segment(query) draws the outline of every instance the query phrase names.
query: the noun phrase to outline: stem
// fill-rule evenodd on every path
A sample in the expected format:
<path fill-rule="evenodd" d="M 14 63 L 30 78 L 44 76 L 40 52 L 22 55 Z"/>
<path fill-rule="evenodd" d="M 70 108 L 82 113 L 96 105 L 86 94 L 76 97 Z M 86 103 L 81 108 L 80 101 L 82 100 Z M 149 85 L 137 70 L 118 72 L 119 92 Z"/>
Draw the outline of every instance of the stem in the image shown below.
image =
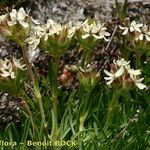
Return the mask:
<path fill-rule="evenodd" d="M 57 83 L 57 79 L 59 64 L 59 58 L 57 57 L 55 57 L 53 61 L 52 63 L 51 61 L 50 80 L 51 88 L 52 104 L 51 112 L 52 114 L 52 123 L 51 138 L 53 140 L 57 140 L 58 136 L 58 111 L 57 107 L 58 103 L 58 90 Z"/>
<path fill-rule="evenodd" d="M 57 140 L 58 132 L 58 119 L 57 104 L 57 97 L 53 97 L 52 95 L 52 107 L 51 111 L 52 115 L 52 127 L 51 136 L 52 140 Z"/>
<path fill-rule="evenodd" d="M 27 56 L 27 49 L 25 45 L 22 45 L 21 47 L 22 49 L 23 59 L 26 64 L 29 76 L 31 81 L 34 82 L 34 77 L 32 69 Z"/>
<path fill-rule="evenodd" d="M 45 120 L 45 115 L 42 101 L 42 97 L 40 91 L 39 86 L 37 81 L 35 81 L 34 84 L 34 89 L 35 95 L 38 101 L 40 109 L 41 119 L 42 119 L 41 122 L 40 134 L 40 138 L 43 132 L 43 129 L 45 125 L 46 121 Z"/>
<path fill-rule="evenodd" d="M 113 90 L 113 95 L 112 100 L 109 105 L 107 116 L 107 121 L 112 121 L 114 114 L 113 116 L 113 111 L 115 111 L 115 109 L 118 105 L 117 104 L 120 93 L 120 91 L 117 91 Z"/>
<path fill-rule="evenodd" d="M 41 114 L 41 118 L 42 118 L 40 132 L 40 138 L 43 132 L 43 128 L 45 127 L 46 120 L 45 122 L 45 115 L 43 107 L 42 98 L 40 98 L 39 100 L 38 98 L 40 110 Z"/>
<path fill-rule="evenodd" d="M 83 108 L 81 107 L 82 110 L 80 111 L 82 111 L 80 116 L 79 119 L 79 131 L 82 131 L 84 128 L 84 124 L 86 119 L 88 115 L 91 104 L 91 102 L 89 101 L 92 91 L 91 89 L 90 91 L 88 91 L 85 98 L 85 102 L 83 104 Z"/>

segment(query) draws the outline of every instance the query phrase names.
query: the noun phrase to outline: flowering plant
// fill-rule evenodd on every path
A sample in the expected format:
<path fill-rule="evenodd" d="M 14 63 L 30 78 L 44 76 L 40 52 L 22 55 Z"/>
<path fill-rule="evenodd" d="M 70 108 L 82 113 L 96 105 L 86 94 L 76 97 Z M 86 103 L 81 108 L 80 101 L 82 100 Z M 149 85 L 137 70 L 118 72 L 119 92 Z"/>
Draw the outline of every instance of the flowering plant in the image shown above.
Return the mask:
<path fill-rule="evenodd" d="M 0 34 L 7 39 L 15 42 L 19 50 L 11 53 L 6 57 L 0 58 L 0 97 L 2 92 L 7 92 L 13 99 L 19 106 L 22 110 L 20 114 L 22 118 L 19 125 L 14 122 L 8 122 L 5 132 L 1 131 L 0 136 L 10 140 L 17 141 L 18 144 L 9 146 L 10 149 L 26 150 L 30 148 L 41 149 L 70 149 L 142 149 L 144 144 L 145 149 L 150 145 L 149 138 L 149 86 L 150 82 L 149 77 L 150 32 L 147 24 L 142 23 L 126 18 L 123 12 L 120 19 L 119 17 L 117 24 L 113 23 L 111 28 L 107 23 L 101 23 L 97 22 L 93 19 L 86 19 L 85 21 L 71 22 L 65 24 L 61 24 L 49 18 L 45 24 L 33 19 L 30 15 L 25 12 L 24 7 L 18 10 L 14 9 L 6 14 L 0 16 Z M 6 97 L 0 100 L 0 120 L 13 120 L 3 118 L 5 113 L 1 115 L 2 111 L 6 112 L 9 108 L 4 106 Z M 142 142 L 142 146 L 138 143 Z M 15 111 L 18 107 L 12 110 Z M 73 142 L 71 146 L 69 144 Z"/>

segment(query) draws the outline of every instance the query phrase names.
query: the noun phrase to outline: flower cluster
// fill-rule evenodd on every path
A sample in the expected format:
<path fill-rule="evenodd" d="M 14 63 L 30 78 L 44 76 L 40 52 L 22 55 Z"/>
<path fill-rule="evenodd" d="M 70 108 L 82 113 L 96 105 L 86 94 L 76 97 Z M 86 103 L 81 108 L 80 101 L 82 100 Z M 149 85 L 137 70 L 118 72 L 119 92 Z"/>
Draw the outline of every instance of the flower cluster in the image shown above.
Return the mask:
<path fill-rule="evenodd" d="M 113 63 L 114 63 L 112 67 L 112 69 L 109 73 L 107 70 L 104 70 L 104 73 L 109 77 L 105 77 L 103 78 L 107 81 L 107 85 L 109 85 L 113 84 L 115 86 L 120 88 L 121 87 L 126 88 L 126 87 L 128 88 L 134 86 L 132 85 L 136 85 L 139 89 L 143 89 L 146 88 L 146 85 L 142 84 L 144 83 L 141 83 L 144 78 L 139 78 L 139 75 L 141 75 L 141 70 L 136 70 L 132 69 L 130 65 L 130 61 L 128 61 L 128 62 L 123 59 L 125 58 L 122 58 L 122 59 L 114 61 Z"/>
<path fill-rule="evenodd" d="M 10 77 L 12 79 L 16 78 L 15 77 L 15 74 L 12 68 L 13 68 L 12 64 L 6 57 L 5 60 L 2 60 L 1 58 L 0 63 L 0 76 L 5 78 Z"/>
<path fill-rule="evenodd" d="M 18 11 L 16 9 L 12 9 L 12 11 L 10 13 L 3 15 L 0 16 L 0 23 L 6 22 L 8 26 L 11 26 L 9 27 L 16 25 L 16 24 L 20 24 L 21 26 L 25 28 L 29 27 L 29 25 L 27 21 L 27 17 L 29 17 L 28 14 L 27 15 L 24 9 L 24 8 L 21 7 Z"/>
<path fill-rule="evenodd" d="M 44 41 L 47 41 L 50 36 L 57 36 L 63 34 L 65 34 L 67 38 L 72 38 L 75 34 L 77 30 L 79 30 L 81 31 L 81 35 L 82 39 L 85 39 L 91 36 L 92 36 L 96 39 L 103 39 L 106 41 L 108 41 L 107 36 L 110 36 L 110 33 L 106 32 L 107 28 L 102 24 L 97 24 L 94 22 L 90 24 L 89 25 L 89 20 L 87 20 L 83 22 L 77 22 L 74 26 L 72 22 L 67 23 L 69 24 L 62 25 L 58 23 L 57 23 L 51 19 L 49 19 L 46 24 L 40 26 L 36 26 L 33 28 L 33 32 L 32 32 L 30 37 L 26 39 L 26 42 L 33 48 L 31 49 L 36 49 L 39 44 L 40 44 L 40 41 L 43 37 Z"/>
<path fill-rule="evenodd" d="M 6 22 L 7 16 L 8 15 L 1 15 L 0 18 L 0 23 L 4 22 L 5 20 Z"/>
<path fill-rule="evenodd" d="M 106 37 L 110 36 L 110 33 L 105 31 L 108 29 L 105 27 L 104 28 L 104 24 L 96 24 L 95 20 L 93 23 L 89 23 L 89 20 L 87 20 L 85 21 L 81 24 L 82 35 L 82 39 L 85 39 L 91 36 L 92 36 L 96 39 L 104 39 L 105 41 L 109 41 Z"/>
<path fill-rule="evenodd" d="M 141 40 L 142 42 L 143 39 L 147 39 L 145 40 L 150 41 L 150 27 L 149 29 L 148 25 L 143 25 L 143 26 L 140 33 L 137 33 L 136 38 L 136 40 Z"/>
<path fill-rule="evenodd" d="M 0 59 L 0 78 L 4 79 L 8 78 L 12 79 L 16 78 L 16 74 L 15 74 L 19 68 L 21 70 L 26 70 L 26 66 L 24 63 L 23 65 L 21 59 L 17 59 L 13 57 L 13 58 L 12 62 L 6 58 L 3 60 L 4 59 Z"/>
<path fill-rule="evenodd" d="M 77 75 L 77 77 L 80 83 L 86 90 L 89 89 L 93 89 L 100 79 L 100 74 L 97 70 L 95 64 L 89 64 L 85 67 L 87 68 L 82 68 L 80 65 Z"/>
<path fill-rule="evenodd" d="M 148 26 L 148 25 L 142 23 L 138 23 L 134 20 L 126 26 L 122 27 L 124 26 L 119 26 L 120 29 L 123 30 L 122 35 L 125 35 L 129 33 L 127 32 L 133 33 L 134 31 L 135 35 L 134 33 L 135 37 L 135 40 L 142 40 L 147 39 L 145 40 L 150 41 L 150 30 Z"/>
<path fill-rule="evenodd" d="M 60 24 L 49 18 L 45 24 L 41 24 L 39 21 L 35 20 L 31 17 L 25 12 L 24 8 L 21 7 L 19 10 L 14 9 L 9 13 L 5 15 L 1 15 L 0 18 L 0 30 L 2 34 L 6 37 L 8 37 L 13 40 L 19 45 L 22 47 L 23 46 L 27 44 L 28 45 L 28 49 L 29 57 L 35 55 L 35 56 L 38 54 L 37 49 L 39 48 L 45 51 L 49 51 L 51 55 L 59 57 L 66 52 L 66 51 L 73 42 L 75 38 L 77 41 L 83 49 L 87 49 L 91 50 L 92 49 L 97 45 L 100 40 L 104 39 L 105 41 L 109 41 L 108 37 L 110 36 L 110 33 L 108 32 L 106 27 L 104 27 L 104 24 L 96 23 L 95 21 L 88 19 L 82 22 L 80 21 L 76 23 L 74 22 L 69 22 L 66 24 Z"/>
<path fill-rule="evenodd" d="M 50 19 L 48 19 L 46 24 L 40 26 L 40 25 L 34 27 L 30 37 L 26 39 L 26 41 L 31 48 L 31 49 L 35 50 L 40 43 L 41 39 L 42 39 L 42 37 L 45 42 L 47 41 L 49 36 L 59 35 L 60 33 L 64 28 L 62 25 L 57 23 Z"/>
<path fill-rule="evenodd" d="M 31 25 L 31 22 L 32 18 L 25 12 L 24 8 L 21 7 L 18 11 L 16 9 L 12 9 L 12 11 L 11 12 L 4 15 L 1 15 L 0 18 L 0 31 L 3 36 L 15 41 L 18 45 L 22 46 L 24 44 L 24 40 L 28 37 Z"/>
<path fill-rule="evenodd" d="M 10 20 L 7 21 L 7 23 L 9 26 L 13 26 L 17 24 L 18 22 L 21 26 L 22 24 L 22 27 L 26 28 L 30 26 L 29 25 L 26 21 L 26 17 L 28 17 L 28 16 L 25 11 L 24 8 L 21 7 L 18 11 L 16 9 L 12 9 L 12 13 L 11 11 L 9 15 L 10 15 Z"/>

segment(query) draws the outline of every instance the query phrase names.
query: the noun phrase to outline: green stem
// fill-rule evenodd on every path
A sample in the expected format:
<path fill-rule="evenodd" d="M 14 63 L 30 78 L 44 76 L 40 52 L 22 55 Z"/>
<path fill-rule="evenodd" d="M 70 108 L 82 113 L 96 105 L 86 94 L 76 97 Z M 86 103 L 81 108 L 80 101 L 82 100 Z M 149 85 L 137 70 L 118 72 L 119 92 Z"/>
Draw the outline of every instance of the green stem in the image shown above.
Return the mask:
<path fill-rule="evenodd" d="M 58 112 L 57 107 L 57 97 L 53 97 L 52 95 L 52 106 L 51 110 L 52 116 L 52 126 L 51 135 L 51 139 L 55 141 L 56 139 L 57 141 L 58 133 L 58 114 L 57 110 Z"/>
<path fill-rule="evenodd" d="M 120 91 L 113 90 L 113 96 L 108 108 L 107 119 L 107 121 L 112 121 L 112 120 L 114 116 L 113 114 L 115 114 L 113 112 L 117 109 L 115 108 L 119 106 L 118 105 L 117 102 L 118 104 L 118 99 L 120 95 Z"/>
<path fill-rule="evenodd" d="M 86 119 L 88 115 L 91 104 L 92 103 L 88 100 L 90 100 L 90 95 L 91 97 L 92 90 L 91 90 L 87 92 L 84 103 L 83 102 L 83 107 L 81 107 L 81 114 L 79 118 L 79 131 L 82 131 L 84 128 L 84 124 Z"/>
<path fill-rule="evenodd" d="M 41 123 L 40 134 L 40 138 L 42 136 L 43 130 L 46 124 L 45 117 L 45 115 L 43 107 L 42 98 L 41 98 L 37 101 L 39 101 L 39 105 L 42 119 Z"/>
<path fill-rule="evenodd" d="M 50 82 L 51 88 L 52 104 L 51 112 L 52 116 L 52 123 L 51 138 L 53 140 L 57 140 L 58 136 L 58 108 L 57 110 L 58 104 L 58 92 L 57 79 L 59 64 L 59 57 L 55 57 L 53 60 L 53 62 L 51 62 L 50 75 Z"/>
<path fill-rule="evenodd" d="M 40 91 L 39 86 L 37 81 L 35 81 L 34 84 L 34 89 L 35 95 L 38 101 L 40 109 L 41 119 L 42 119 L 41 122 L 40 135 L 41 138 L 43 132 L 43 128 L 44 128 L 46 123 L 45 119 L 45 115 L 42 101 L 42 97 Z"/>
<path fill-rule="evenodd" d="M 31 81 L 34 82 L 34 77 L 32 69 L 27 56 L 27 49 L 25 45 L 21 45 L 23 57 L 23 59 L 26 64 L 29 76 Z"/>

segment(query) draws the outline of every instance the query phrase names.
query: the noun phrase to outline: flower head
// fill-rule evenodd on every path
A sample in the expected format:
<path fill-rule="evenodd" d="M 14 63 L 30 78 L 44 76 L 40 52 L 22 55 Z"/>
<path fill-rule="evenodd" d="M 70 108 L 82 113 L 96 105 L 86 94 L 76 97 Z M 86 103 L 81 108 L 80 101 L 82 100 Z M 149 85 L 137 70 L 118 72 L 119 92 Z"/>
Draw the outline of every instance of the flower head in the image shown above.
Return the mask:
<path fill-rule="evenodd" d="M 141 27 L 144 25 L 141 23 L 137 23 L 134 19 L 128 26 L 122 27 L 124 26 L 119 26 L 120 29 L 123 30 L 122 36 L 123 35 L 125 35 L 129 32 L 139 32 L 140 34 L 141 30 Z"/>
<path fill-rule="evenodd" d="M 27 65 L 23 64 L 22 59 L 16 59 L 14 56 L 13 58 L 13 63 L 14 67 L 15 67 L 21 70 L 26 70 L 26 66 Z"/>
<path fill-rule="evenodd" d="M 24 9 L 24 8 L 21 7 L 18 11 L 15 9 L 12 10 L 12 12 L 10 12 L 10 21 L 7 21 L 7 23 L 9 26 L 13 26 L 17 24 L 18 22 L 20 24 L 25 28 L 29 27 L 29 25 L 25 20 L 28 15 L 26 13 Z"/>
<path fill-rule="evenodd" d="M 137 69 L 138 70 L 135 70 L 131 68 L 129 63 L 131 62 L 129 60 L 128 62 L 124 60 L 124 58 L 123 58 L 119 60 L 117 60 L 113 62 L 114 64 L 111 71 L 110 72 L 106 70 L 104 70 L 104 73 L 109 77 L 105 77 L 103 78 L 107 81 L 107 85 L 111 85 L 112 84 L 116 87 L 122 88 L 121 87 L 125 88 L 132 87 L 134 85 L 138 87 L 139 89 L 143 89 L 146 88 L 146 85 L 142 84 L 144 83 L 141 83 L 144 78 L 139 78 L 139 75 L 141 75 L 141 70 Z"/>
<path fill-rule="evenodd" d="M 144 25 L 142 28 L 141 32 L 139 33 L 137 33 L 136 41 L 137 40 L 141 40 L 141 41 L 145 39 L 148 41 L 150 41 L 150 27 L 149 29 L 148 25 Z"/>
<path fill-rule="evenodd" d="M 0 18 L 0 23 L 6 21 L 7 20 L 7 16 L 8 16 L 6 13 L 5 15 L 1 15 Z"/>
<path fill-rule="evenodd" d="M 101 24 L 96 24 L 96 22 L 94 22 L 90 24 L 89 25 L 89 20 L 86 20 L 86 21 L 82 23 L 81 28 L 83 32 L 82 35 L 82 39 L 85 39 L 91 36 L 92 36 L 96 39 L 105 39 L 103 40 L 107 41 L 109 40 L 105 37 L 110 36 L 110 33 L 106 32 L 107 28 L 103 26 L 105 25 Z"/>
<path fill-rule="evenodd" d="M 16 78 L 15 77 L 15 74 L 12 69 L 13 67 L 11 62 L 6 58 L 5 59 L 5 60 L 0 59 L 0 76 L 5 78 L 10 77 L 12 79 Z"/>
<path fill-rule="evenodd" d="M 25 40 L 25 42 L 27 42 L 29 46 L 29 49 L 31 49 L 35 50 L 38 46 L 40 43 L 40 37 L 39 37 L 35 35 L 34 35 L 30 37 Z"/>
<path fill-rule="evenodd" d="M 3 60 L 4 59 L 0 59 L 0 77 L 3 78 L 8 78 L 12 79 L 16 78 L 16 72 L 18 69 L 22 70 L 26 70 L 25 66 L 27 65 L 23 64 L 22 65 L 21 59 L 17 59 L 13 57 L 13 58 L 12 62 L 6 58 Z"/>

